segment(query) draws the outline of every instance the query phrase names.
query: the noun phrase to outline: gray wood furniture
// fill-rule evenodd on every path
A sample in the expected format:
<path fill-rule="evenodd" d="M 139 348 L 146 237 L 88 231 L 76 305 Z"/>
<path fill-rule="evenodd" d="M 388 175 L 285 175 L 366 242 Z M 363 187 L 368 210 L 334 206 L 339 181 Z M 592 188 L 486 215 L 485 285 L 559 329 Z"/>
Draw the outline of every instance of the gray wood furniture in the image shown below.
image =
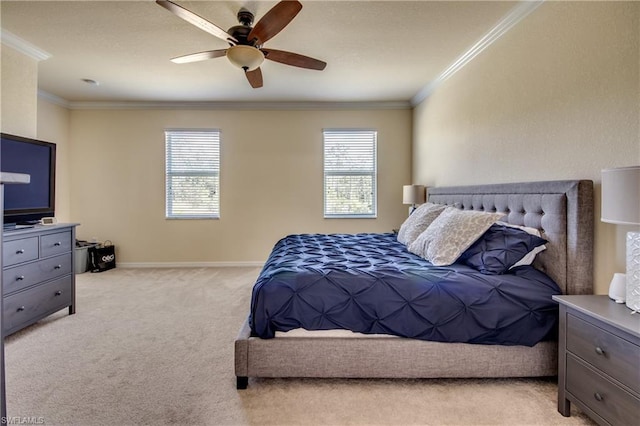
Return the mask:
<path fill-rule="evenodd" d="M 74 266 L 75 224 L 39 225 L 29 228 L 3 231 L 3 266 L 2 275 L 3 297 L 3 336 L 11 334 L 47 316 L 64 308 L 69 308 L 69 314 L 75 313 L 75 281 Z"/>
<path fill-rule="evenodd" d="M 0 419 L 6 419 L 7 417 L 6 403 L 5 380 L 4 351 L 4 338 L 2 334 L 3 326 L 3 320 L 2 322 L 3 312 L 2 305 L 0 302 Z M 0 172 L 0 230 L 3 226 L 4 198 L 4 184 L 28 184 L 30 181 L 30 176 L 25 174 Z M 2 278 L 0 275 L 0 301 L 3 297 L 2 286 Z M 0 244 L 0 270 L 2 270 L 2 244 Z"/>
<path fill-rule="evenodd" d="M 564 416 L 570 416 L 570 403 L 572 402 L 601 425 L 631 425 L 640 423 L 640 315 L 631 315 L 631 311 L 623 304 L 617 304 L 606 296 L 553 296 L 560 304 L 560 318 L 558 382 L 558 411 Z"/>
<path fill-rule="evenodd" d="M 533 347 L 430 342 L 384 335 L 373 336 L 354 333 L 319 333 L 309 332 L 298 337 L 277 337 L 273 339 L 262 339 L 252 336 L 249 325 L 245 321 L 235 342 L 235 371 L 238 389 L 247 387 L 249 377 L 334 377 L 357 378 L 449 378 L 476 377 L 521 377 L 552 376 L 557 374 L 557 341 L 543 341 Z M 547 250 L 539 254 L 534 265 L 555 280 L 564 294 L 592 294 L 593 260 L 593 181 L 582 180 L 520 183 L 455 187 L 429 188 L 429 201 L 472 210 L 498 211 L 507 213 L 506 221 L 539 229 L 548 241 Z"/>

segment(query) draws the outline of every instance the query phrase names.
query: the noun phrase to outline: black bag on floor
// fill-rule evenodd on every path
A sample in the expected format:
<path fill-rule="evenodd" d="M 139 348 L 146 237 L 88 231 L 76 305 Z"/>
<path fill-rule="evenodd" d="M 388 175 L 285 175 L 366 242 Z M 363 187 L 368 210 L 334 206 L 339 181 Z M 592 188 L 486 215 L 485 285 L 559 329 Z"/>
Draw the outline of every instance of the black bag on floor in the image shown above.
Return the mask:
<path fill-rule="evenodd" d="M 116 267 L 115 247 L 110 241 L 106 241 L 103 243 L 88 249 L 89 264 L 89 268 L 92 273 L 105 271 Z"/>

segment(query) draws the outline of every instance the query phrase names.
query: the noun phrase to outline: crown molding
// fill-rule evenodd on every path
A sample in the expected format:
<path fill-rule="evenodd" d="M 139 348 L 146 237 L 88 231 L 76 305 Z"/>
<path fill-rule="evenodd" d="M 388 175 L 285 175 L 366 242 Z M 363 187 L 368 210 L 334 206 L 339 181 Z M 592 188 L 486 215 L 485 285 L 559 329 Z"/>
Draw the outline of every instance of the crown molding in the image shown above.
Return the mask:
<path fill-rule="evenodd" d="M 435 91 L 437 87 L 465 66 L 479 54 L 509 31 L 513 27 L 541 5 L 546 0 L 539 0 L 533 1 L 523 0 L 516 6 L 500 21 L 492 28 L 478 41 L 459 57 L 436 78 L 424 87 L 411 99 L 410 104 L 414 107 L 421 103 Z"/>
<path fill-rule="evenodd" d="M 37 61 L 45 60 L 53 56 L 49 53 L 32 44 L 10 32 L 4 29 L 0 29 L 0 39 L 1 43 L 16 50 Z"/>
<path fill-rule="evenodd" d="M 56 95 L 50 93 L 43 90 L 39 89 L 37 93 L 39 98 L 45 99 L 46 100 L 51 103 L 70 109 L 71 103 L 68 101 Z"/>
<path fill-rule="evenodd" d="M 228 110 L 347 110 L 351 109 L 364 110 L 412 109 L 411 104 L 407 101 L 354 102 L 251 102 L 233 101 L 189 102 L 105 102 L 93 101 L 89 102 L 75 101 L 66 101 L 66 108 L 73 109 L 143 109 L 200 109 L 209 110 L 213 109 Z"/>
<path fill-rule="evenodd" d="M 137 110 L 167 109 L 234 110 L 365 110 L 404 110 L 413 108 L 408 101 L 334 102 L 315 102 L 311 101 L 305 102 L 274 101 L 266 102 L 244 101 L 222 101 L 194 102 L 184 101 L 180 102 L 162 101 L 69 101 L 39 88 L 37 96 L 50 102 L 71 110 L 98 110 L 102 109 L 115 110 Z"/>

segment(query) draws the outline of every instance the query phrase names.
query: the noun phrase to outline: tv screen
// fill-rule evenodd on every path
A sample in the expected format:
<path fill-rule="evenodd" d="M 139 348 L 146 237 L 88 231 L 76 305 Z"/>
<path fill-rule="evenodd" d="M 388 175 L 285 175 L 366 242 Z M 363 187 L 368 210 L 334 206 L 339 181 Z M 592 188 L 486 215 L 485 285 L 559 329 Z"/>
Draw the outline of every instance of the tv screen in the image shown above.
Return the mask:
<path fill-rule="evenodd" d="M 23 173 L 30 175 L 30 184 L 5 185 L 4 212 L 4 220 L 6 224 L 25 223 L 33 223 L 38 221 L 43 217 L 51 217 L 55 215 L 55 162 L 56 144 L 2 133 L 0 143 L 0 167 L 3 172 Z"/>

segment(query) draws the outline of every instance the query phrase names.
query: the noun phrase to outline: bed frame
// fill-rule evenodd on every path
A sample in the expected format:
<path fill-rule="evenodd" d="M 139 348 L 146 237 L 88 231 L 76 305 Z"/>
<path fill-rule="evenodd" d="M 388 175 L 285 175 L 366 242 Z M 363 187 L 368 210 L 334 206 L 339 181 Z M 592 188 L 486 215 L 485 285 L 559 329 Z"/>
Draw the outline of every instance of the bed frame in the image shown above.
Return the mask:
<path fill-rule="evenodd" d="M 249 377 L 391 378 L 433 378 L 526 377 L 553 376 L 557 374 L 557 341 L 544 341 L 532 347 L 431 342 L 385 335 L 368 335 L 346 332 L 342 330 L 285 334 L 270 340 L 251 336 L 249 324 L 245 321 L 235 342 L 235 371 L 238 389 L 246 389 Z M 537 228 L 549 242 L 546 250 L 537 256 L 534 266 L 545 272 L 558 283 L 564 294 L 592 294 L 594 201 L 592 181 L 576 180 L 429 188 L 428 200 L 435 203 L 452 205 L 462 209 L 506 212 L 509 223 Z"/>

